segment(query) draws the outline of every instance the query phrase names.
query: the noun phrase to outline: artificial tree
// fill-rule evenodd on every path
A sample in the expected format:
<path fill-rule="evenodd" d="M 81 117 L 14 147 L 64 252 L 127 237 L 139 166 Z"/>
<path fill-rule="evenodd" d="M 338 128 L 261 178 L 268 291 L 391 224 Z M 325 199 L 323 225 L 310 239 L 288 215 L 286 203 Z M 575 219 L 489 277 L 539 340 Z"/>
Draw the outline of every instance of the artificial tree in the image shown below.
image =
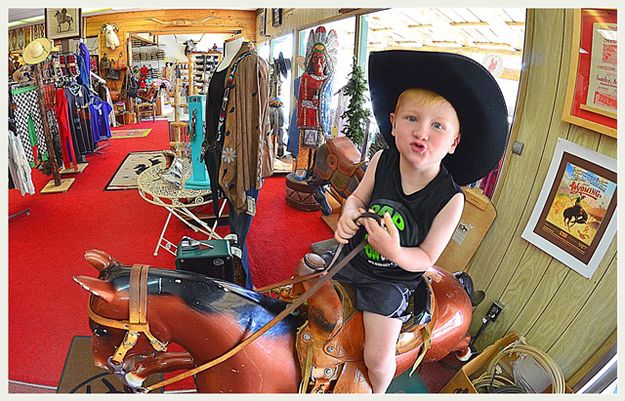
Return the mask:
<path fill-rule="evenodd" d="M 363 142 L 365 139 L 365 132 L 367 128 L 367 122 L 371 114 L 369 110 L 365 107 L 365 92 L 367 89 L 367 82 L 365 79 L 363 70 L 354 59 L 352 70 L 347 83 L 342 90 L 343 94 L 349 97 L 349 101 L 347 110 L 340 117 L 347 120 L 347 125 L 340 131 L 347 136 L 358 148 L 362 148 Z"/>

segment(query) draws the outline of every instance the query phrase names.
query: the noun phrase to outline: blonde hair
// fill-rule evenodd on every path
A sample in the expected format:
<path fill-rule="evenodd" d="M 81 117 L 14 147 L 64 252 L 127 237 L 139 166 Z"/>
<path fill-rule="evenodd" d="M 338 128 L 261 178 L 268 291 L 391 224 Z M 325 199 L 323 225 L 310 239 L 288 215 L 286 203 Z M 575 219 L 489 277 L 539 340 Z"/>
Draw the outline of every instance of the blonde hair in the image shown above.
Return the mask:
<path fill-rule="evenodd" d="M 395 108 L 394 113 L 398 112 L 400 104 L 405 103 L 414 103 L 420 106 L 428 106 L 435 105 L 443 103 L 447 103 L 451 105 L 445 98 L 432 91 L 426 89 L 418 88 L 408 88 L 401 93 L 398 98 L 396 104 Z"/>

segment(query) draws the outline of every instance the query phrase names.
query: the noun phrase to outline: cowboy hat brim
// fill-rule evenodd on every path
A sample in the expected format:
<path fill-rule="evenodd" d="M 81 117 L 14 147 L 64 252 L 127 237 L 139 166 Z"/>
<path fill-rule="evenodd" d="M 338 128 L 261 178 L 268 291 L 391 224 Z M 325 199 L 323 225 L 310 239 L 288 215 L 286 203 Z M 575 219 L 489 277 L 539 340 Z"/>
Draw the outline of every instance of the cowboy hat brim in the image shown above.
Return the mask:
<path fill-rule="evenodd" d="M 37 64 L 45 60 L 49 55 L 53 49 L 53 43 L 49 39 L 45 38 L 39 38 L 30 42 L 26 47 L 23 52 L 22 56 L 26 64 Z M 38 44 L 42 45 L 43 51 L 40 55 L 32 55 L 33 48 Z"/>
<path fill-rule="evenodd" d="M 282 52 L 280 52 L 279 55 L 278 60 L 278 64 L 280 72 L 286 80 L 288 72 L 290 69 L 291 71 L 291 60 L 289 59 L 285 59 Z"/>
<path fill-rule="evenodd" d="M 452 53 L 392 50 L 371 53 L 369 59 L 369 84 L 374 114 L 381 132 L 390 147 L 395 147 L 395 142 L 391 132 L 390 114 L 394 111 L 397 99 L 402 92 L 409 88 L 423 88 L 439 94 L 450 102 L 455 109 L 460 122 L 461 140 L 454 153 L 444 157 L 443 163 L 458 185 L 465 185 L 481 179 L 496 167 L 506 148 L 509 133 L 505 100 L 499 86 L 493 77 L 482 65 L 467 57 Z"/>

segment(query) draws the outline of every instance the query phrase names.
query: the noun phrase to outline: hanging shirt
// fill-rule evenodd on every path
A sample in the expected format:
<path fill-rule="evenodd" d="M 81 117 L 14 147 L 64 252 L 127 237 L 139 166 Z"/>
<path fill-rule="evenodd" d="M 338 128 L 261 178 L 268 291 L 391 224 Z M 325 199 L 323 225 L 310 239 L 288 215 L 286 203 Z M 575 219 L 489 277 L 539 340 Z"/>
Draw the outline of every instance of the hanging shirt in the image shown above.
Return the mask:
<path fill-rule="evenodd" d="M 109 113 L 112 111 L 112 107 L 107 103 L 103 101 L 98 97 L 94 97 L 94 99 L 89 106 L 91 120 L 91 124 L 94 141 L 97 143 L 101 140 L 110 138 L 111 136 L 110 128 L 108 122 Z"/>
<path fill-rule="evenodd" d="M 22 196 L 35 193 L 35 189 L 31 177 L 31 167 L 28 161 L 21 142 L 19 138 L 16 134 L 9 130 L 8 137 L 9 141 L 9 160 L 8 160 L 10 175 L 16 188 L 19 189 Z"/>
<path fill-rule="evenodd" d="M 79 48 L 79 57 L 78 61 L 79 67 L 79 71 L 78 82 L 83 85 L 87 87 L 91 87 L 90 66 L 91 66 L 90 55 L 89 51 L 87 47 L 84 43 L 80 43 Z"/>

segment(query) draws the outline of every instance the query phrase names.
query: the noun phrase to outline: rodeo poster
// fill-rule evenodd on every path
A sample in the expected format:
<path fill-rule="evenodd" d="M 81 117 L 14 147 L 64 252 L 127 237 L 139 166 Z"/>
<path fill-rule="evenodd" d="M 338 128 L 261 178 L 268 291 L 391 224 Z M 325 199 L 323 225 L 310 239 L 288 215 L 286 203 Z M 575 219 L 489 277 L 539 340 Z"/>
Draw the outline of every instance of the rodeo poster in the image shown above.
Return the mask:
<path fill-rule="evenodd" d="M 616 160 L 590 150 L 568 141 L 560 139 L 557 144 L 555 153 L 548 173 L 534 210 L 524 231 L 522 237 L 587 278 L 591 277 L 599 264 L 616 231 L 616 220 L 614 216 L 616 208 L 617 186 Z"/>

